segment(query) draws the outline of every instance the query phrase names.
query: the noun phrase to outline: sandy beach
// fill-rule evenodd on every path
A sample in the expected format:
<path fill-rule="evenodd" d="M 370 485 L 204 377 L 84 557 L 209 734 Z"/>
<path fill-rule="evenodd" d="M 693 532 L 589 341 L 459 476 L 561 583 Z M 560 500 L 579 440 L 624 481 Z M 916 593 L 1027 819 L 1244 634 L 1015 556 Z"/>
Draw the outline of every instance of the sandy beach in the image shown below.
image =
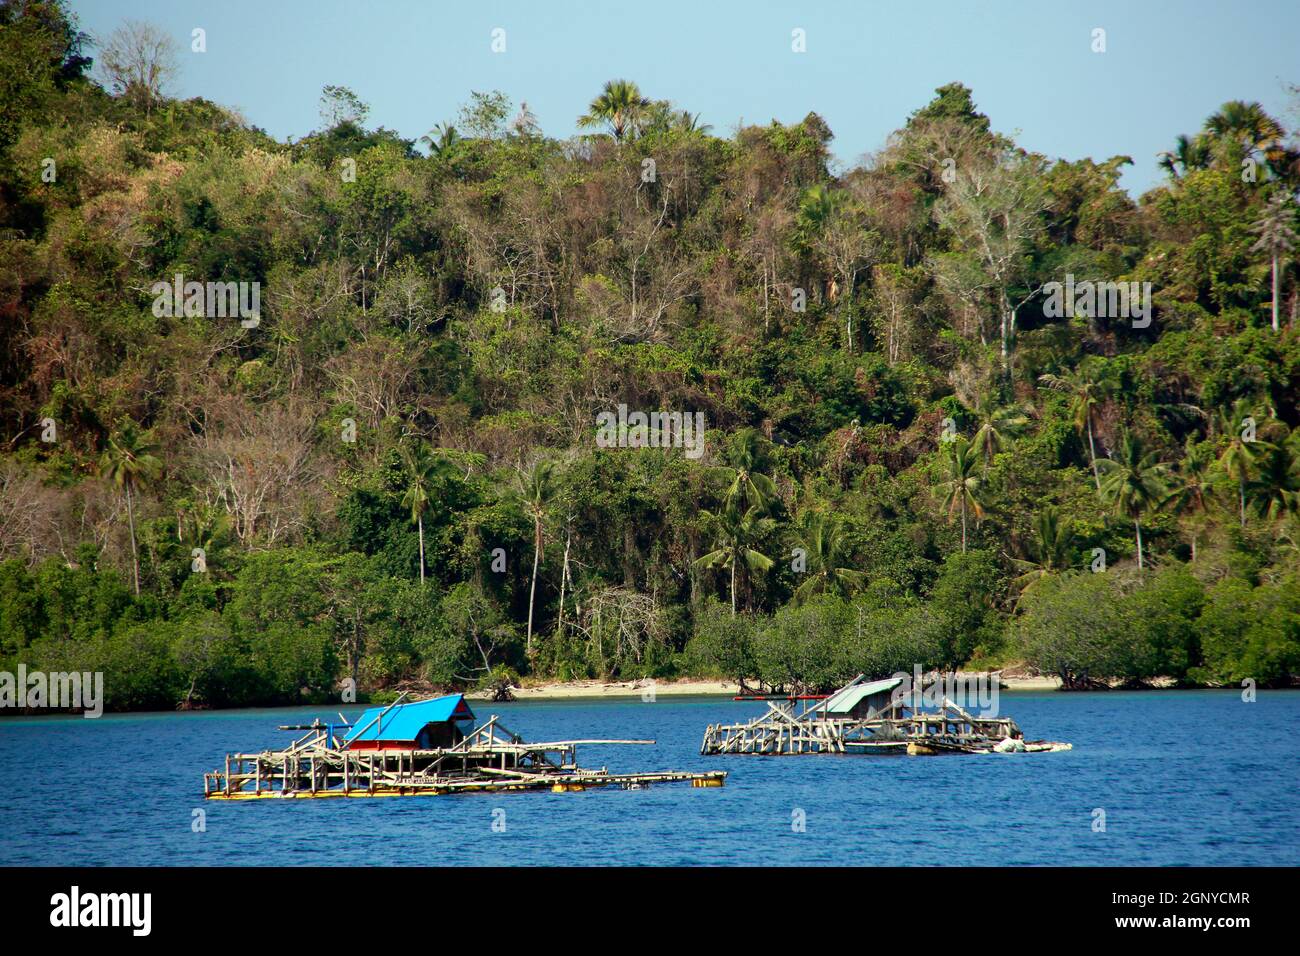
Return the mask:
<path fill-rule="evenodd" d="M 652 693 L 656 696 L 734 696 L 740 692 L 737 684 L 725 681 L 689 679 L 669 682 L 649 680 L 606 682 L 598 680 L 528 684 L 512 690 L 517 700 L 579 698 L 618 698 L 648 696 Z M 1002 691 L 1048 691 L 1060 689 L 1060 679 L 1050 676 L 1002 677 Z M 474 692 L 466 695 L 473 699 L 489 699 L 490 693 Z M 959 672 L 959 677 L 976 677 L 976 673 Z"/>
<path fill-rule="evenodd" d="M 654 696 L 686 696 L 690 695 L 733 696 L 739 692 L 738 684 L 709 680 L 684 680 L 671 682 L 647 680 L 619 682 L 606 682 L 598 680 L 583 681 L 537 683 L 514 688 L 513 693 L 517 700 L 565 698 L 611 698 L 648 696 L 653 689 Z M 489 699 L 490 693 L 478 691 L 465 695 L 473 699 Z"/>

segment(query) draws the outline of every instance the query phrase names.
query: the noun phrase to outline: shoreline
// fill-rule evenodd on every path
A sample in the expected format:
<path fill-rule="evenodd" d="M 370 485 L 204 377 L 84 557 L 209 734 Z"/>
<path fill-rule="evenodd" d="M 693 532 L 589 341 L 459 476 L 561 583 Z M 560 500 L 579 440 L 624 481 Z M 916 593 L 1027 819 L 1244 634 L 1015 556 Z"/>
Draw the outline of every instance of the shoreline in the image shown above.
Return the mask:
<path fill-rule="evenodd" d="M 593 679 L 580 681 L 543 681 L 512 688 L 515 701 L 545 700 L 624 700 L 641 696 L 649 687 L 649 680 L 607 682 Z M 208 716 L 248 712 L 322 709 L 326 713 L 341 706 L 336 700 L 328 703 L 303 702 L 250 707 L 120 711 L 105 709 L 102 717 L 114 717 L 185 715 Z M 729 698 L 738 695 L 739 685 L 727 681 L 699 679 L 654 682 L 655 697 L 684 697 L 695 696 Z M 1062 685 L 1058 677 L 1041 676 L 1005 676 L 1001 678 L 1000 692 L 1042 693 L 1059 691 Z M 0 707 L 0 727 L 9 721 L 56 718 L 86 718 L 79 712 L 53 709 L 27 710 Z M 1235 686 L 1178 687 L 1171 678 L 1162 678 L 1141 689 L 1113 687 L 1108 690 L 1135 692 L 1140 690 L 1239 691 Z M 491 702 L 491 692 L 476 690 L 463 692 L 466 698 L 478 702 Z M 438 691 L 416 689 L 415 701 L 438 695 Z M 1104 693 L 1107 688 L 1071 691 L 1071 696 Z M 382 706 L 379 702 L 366 701 L 346 704 L 350 707 Z M 987 676 L 987 672 L 956 672 L 959 677 Z M 1300 691 L 1300 686 L 1266 689 L 1271 692 L 1278 690 Z"/>
<path fill-rule="evenodd" d="M 657 681 L 646 679 L 608 682 L 594 679 L 579 681 L 548 681 L 511 688 L 516 701 L 559 699 L 606 699 L 640 697 L 649 693 L 652 686 L 655 697 L 690 696 L 716 696 L 735 697 L 739 692 L 739 685 L 733 682 L 717 680 L 689 679 L 670 681 Z M 1000 691 L 1059 691 L 1061 684 L 1060 679 L 1052 676 L 1012 677 L 1003 676 Z M 491 700 L 491 693 L 486 691 L 466 692 L 466 698 L 473 700 Z M 988 672 L 958 672 L 958 678 L 988 676 Z"/>

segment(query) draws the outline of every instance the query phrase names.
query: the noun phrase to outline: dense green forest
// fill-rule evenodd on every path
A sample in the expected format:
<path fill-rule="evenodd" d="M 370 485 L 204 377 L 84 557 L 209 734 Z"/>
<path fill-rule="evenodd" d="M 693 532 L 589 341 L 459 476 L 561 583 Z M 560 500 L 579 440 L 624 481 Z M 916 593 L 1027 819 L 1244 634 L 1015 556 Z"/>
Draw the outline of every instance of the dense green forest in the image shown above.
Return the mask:
<path fill-rule="evenodd" d="M 323 90 L 319 131 L 282 144 L 214 102 L 166 96 L 167 45 L 85 37 L 56 0 L 9 1 L 0 18 L 0 669 L 103 671 L 110 709 L 228 706 L 334 699 L 350 677 L 364 694 L 406 686 L 468 687 L 525 675 L 539 678 L 724 676 L 771 688 L 826 688 L 859 672 L 1023 665 L 1083 687 L 1170 677 L 1183 684 L 1289 684 L 1300 670 L 1300 343 L 1295 259 L 1300 142 L 1257 104 L 1230 100 L 1160 157 L 1057 160 L 1027 152 L 998 132 L 960 82 L 941 87 L 857 166 L 833 169 L 830 129 L 818 115 L 718 134 L 685 109 L 618 79 L 575 108 L 585 135 L 557 141 L 501 93 L 466 91 L 466 106 L 417 142 L 366 124 L 368 106 L 344 87 Z M 703 449 L 664 447 L 636 423 L 599 443 L 598 416 L 618 409 L 704 415 Z M 259 284 L 257 315 L 159 303 L 174 282 Z M 1164 183 L 1134 201 L 1117 183 L 1133 161 L 1164 166 Z"/>

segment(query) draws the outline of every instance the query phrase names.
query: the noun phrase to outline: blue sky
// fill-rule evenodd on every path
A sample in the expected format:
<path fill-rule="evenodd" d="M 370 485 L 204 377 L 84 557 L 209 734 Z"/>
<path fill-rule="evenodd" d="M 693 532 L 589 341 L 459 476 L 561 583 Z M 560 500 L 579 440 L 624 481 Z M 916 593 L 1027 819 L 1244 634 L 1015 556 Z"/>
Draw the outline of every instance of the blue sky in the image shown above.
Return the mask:
<path fill-rule="evenodd" d="M 1019 144 L 1057 158 L 1133 156 L 1123 185 L 1137 193 L 1160 181 L 1155 157 L 1181 132 L 1194 132 L 1217 106 L 1228 99 L 1259 100 L 1289 128 L 1298 122 L 1284 84 L 1300 82 L 1300 0 L 1261 0 L 1248 4 L 1199 0 L 1093 0 L 1087 3 L 1046 0 L 875 0 L 804 2 L 768 0 L 456 0 L 72 0 L 83 30 L 104 38 L 126 18 L 150 21 L 175 35 L 182 50 L 177 95 L 201 95 L 231 107 L 279 139 L 301 136 L 319 125 L 319 94 L 325 84 L 347 85 L 371 105 L 370 121 L 415 139 L 438 122 L 452 120 L 472 90 L 498 89 L 529 106 L 548 135 L 563 137 L 575 133 L 575 119 L 608 78 L 634 79 L 649 97 L 671 99 L 726 135 L 739 123 L 793 122 L 817 110 L 836 134 L 832 150 L 846 166 L 873 150 L 944 82 L 963 81 L 998 131 L 1017 134 Z M 207 53 L 190 52 L 191 30 L 206 29 Z M 791 53 L 791 30 L 806 30 L 807 53 Z M 1106 29 L 1106 53 L 1091 51 L 1093 29 Z M 491 52 L 491 33 L 505 29 L 506 53 Z"/>

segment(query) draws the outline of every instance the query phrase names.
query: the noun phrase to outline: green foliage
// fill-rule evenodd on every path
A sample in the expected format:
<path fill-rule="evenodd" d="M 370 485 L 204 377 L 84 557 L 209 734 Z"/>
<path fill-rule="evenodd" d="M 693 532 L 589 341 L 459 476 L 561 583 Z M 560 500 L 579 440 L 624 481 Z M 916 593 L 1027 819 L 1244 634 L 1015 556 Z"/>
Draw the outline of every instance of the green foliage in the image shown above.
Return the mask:
<path fill-rule="evenodd" d="M 758 676 L 759 670 L 755 655 L 756 621 L 752 616 L 732 614 L 727 606 L 711 599 L 695 614 L 695 633 L 685 649 L 691 672 L 724 678 L 741 684 Z"/>
<path fill-rule="evenodd" d="M 976 650 L 996 647 L 1000 643 L 1004 620 L 997 609 L 1004 604 L 1005 575 L 992 551 L 973 550 L 968 552 L 951 554 L 946 557 L 929 595 L 931 609 L 939 629 L 941 664 L 954 669 L 972 657 Z"/>
<path fill-rule="evenodd" d="M 1193 678 L 1239 686 L 1247 679 L 1260 686 L 1285 685 L 1300 666 L 1300 579 L 1293 573 L 1273 583 L 1254 586 L 1239 578 L 1226 579 L 1207 590 L 1202 618 L 1201 639 L 1205 665 L 1192 671 Z"/>
<path fill-rule="evenodd" d="M 911 673 L 915 664 L 927 670 L 941 662 L 940 627 L 933 608 L 904 600 L 867 594 L 851 602 L 832 596 L 820 597 L 804 604 L 783 606 L 759 631 L 754 645 L 758 675 L 770 689 L 798 691 L 830 691 L 859 674 L 884 676 L 902 672 Z"/>
<path fill-rule="evenodd" d="M 1182 679 L 1197 654 L 1201 631 L 1202 585 L 1184 569 L 1174 565 L 1152 575 L 1136 576 L 1121 572 L 1072 572 L 1046 579 L 1023 600 L 1024 614 L 1015 622 L 1014 631 L 1025 657 L 1039 669 L 1059 676 L 1067 688 L 1085 688 L 1092 682 L 1114 679 L 1148 680 L 1162 675 Z"/>
<path fill-rule="evenodd" d="M 1129 156 L 1051 162 L 997 133 L 969 88 L 949 82 L 906 120 L 872 164 L 832 172 L 829 127 L 820 115 L 722 133 L 624 79 L 606 83 L 582 113 L 583 136 L 559 142 L 500 92 L 478 92 L 416 144 L 368 122 L 368 107 L 343 86 L 325 88 L 323 128 L 285 145 L 209 100 L 110 92 L 88 79 L 76 20 L 58 0 L 0 4 L 0 250 L 5 262 L 0 358 L 0 663 L 105 669 L 110 707 L 210 707 L 324 700 L 355 679 L 362 694 L 491 683 L 508 673 L 557 678 L 719 675 L 769 687 L 825 689 L 855 675 L 1023 658 L 1080 686 L 1096 680 L 1287 683 L 1294 677 L 1296 544 L 1300 534 L 1300 338 L 1293 327 L 1296 161 L 1287 131 L 1255 103 L 1227 102 L 1161 159 L 1169 181 L 1134 200 L 1118 185 Z M 1044 285 L 1064 276 L 1152 284 L 1153 322 L 1144 329 L 1108 316 L 1049 316 Z M 164 314 L 151 290 L 181 274 L 187 282 L 260 282 L 260 321 Z M 618 447 L 597 447 L 596 415 L 618 408 L 703 416 L 696 444 L 644 447 L 649 428 L 627 428 Z"/>

